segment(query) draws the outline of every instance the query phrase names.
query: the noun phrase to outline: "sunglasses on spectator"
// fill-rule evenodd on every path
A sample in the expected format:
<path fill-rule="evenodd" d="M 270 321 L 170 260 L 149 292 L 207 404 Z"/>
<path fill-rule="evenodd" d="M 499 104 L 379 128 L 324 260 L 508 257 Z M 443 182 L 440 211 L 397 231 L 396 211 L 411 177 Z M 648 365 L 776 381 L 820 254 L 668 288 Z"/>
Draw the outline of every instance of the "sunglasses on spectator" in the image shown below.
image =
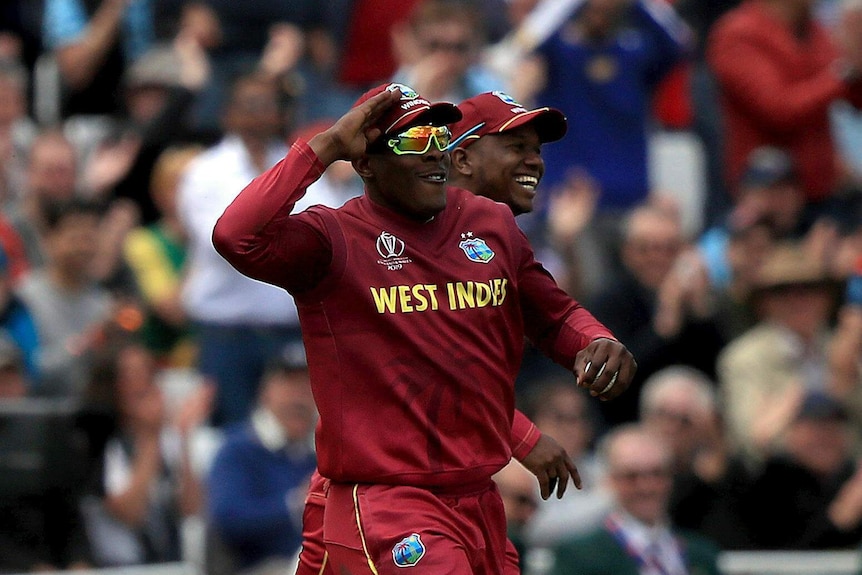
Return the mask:
<path fill-rule="evenodd" d="M 451 139 L 451 133 L 447 126 L 413 126 L 407 130 L 388 140 L 386 145 L 397 155 L 422 155 L 429 151 L 433 140 L 437 149 L 442 152 L 448 149 Z"/>

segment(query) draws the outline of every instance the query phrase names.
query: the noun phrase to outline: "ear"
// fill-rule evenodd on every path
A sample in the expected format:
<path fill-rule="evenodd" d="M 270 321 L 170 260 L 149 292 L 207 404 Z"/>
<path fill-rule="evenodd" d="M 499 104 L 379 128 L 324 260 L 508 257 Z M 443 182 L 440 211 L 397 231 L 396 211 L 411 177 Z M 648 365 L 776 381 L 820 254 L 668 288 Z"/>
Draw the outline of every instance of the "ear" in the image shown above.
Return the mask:
<path fill-rule="evenodd" d="M 356 158 L 350 161 L 354 169 L 363 180 L 372 179 L 373 177 L 373 173 L 371 167 L 371 159 L 367 154 L 363 154 Z"/>
<path fill-rule="evenodd" d="M 452 168 L 456 169 L 462 176 L 469 177 L 473 175 L 471 156 L 469 152 L 462 148 L 455 148 L 450 154 Z"/>

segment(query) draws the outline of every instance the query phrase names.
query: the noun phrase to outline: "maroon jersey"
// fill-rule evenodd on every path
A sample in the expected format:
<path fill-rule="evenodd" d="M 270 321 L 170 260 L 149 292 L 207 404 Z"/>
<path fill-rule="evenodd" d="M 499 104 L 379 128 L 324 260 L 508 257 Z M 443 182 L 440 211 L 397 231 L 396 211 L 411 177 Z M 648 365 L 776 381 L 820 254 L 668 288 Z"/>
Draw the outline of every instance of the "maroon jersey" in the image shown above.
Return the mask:
<path fill-rule="evenodd" d="M 324 168 L 306 143 L 297 142 L 287 157 L 247 186 L 217 222 L 213 239 L 217 250 L 243 274 L 286 288 L 296 299 L 320 421 L 316 435 L 320 473 L 334 481 L 448 487 L 485 480 L 510 461 L 515 379 L 520 365 L 525 334 L 558 363 L 571 369 L 576 353 L 597 337 L 612 337 L 608 330 L 561 290 L 538 262 L 507 206 L 450 187 L 445 209 L 428 223 L 418 223 L 372 202 L 364 195 L 337 209 L 316 206 L 292 216 L 289 210 Z"/>

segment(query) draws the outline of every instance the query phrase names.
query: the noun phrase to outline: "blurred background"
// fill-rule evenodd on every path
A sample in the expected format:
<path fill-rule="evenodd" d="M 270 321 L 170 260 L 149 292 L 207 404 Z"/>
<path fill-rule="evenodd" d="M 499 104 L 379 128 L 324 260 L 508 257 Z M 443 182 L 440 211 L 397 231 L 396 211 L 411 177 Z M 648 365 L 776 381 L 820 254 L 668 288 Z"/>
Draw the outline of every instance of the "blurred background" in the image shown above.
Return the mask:
<path fill-rule="evenodd" d="M 4 0 L 0 6 L 0 573 L 76 570 L 164 575 L 292 573 L 301 540 L 302 507 L 315 460 L 313 434 L 316 418 L 295 307 L 287 293 L 241 276 L 215 253 L 210 240 L 213 223 L 245 184 L 283 157 L 292 142 L 324 130 L 367 89 L 388 81 L 406 83 L 431 100 L 459 101 L 489 90 L 508 94 L 527 108 L 552 106 L 567 114 L 568 134 L 542 150 L 546 166 L 535 212 L 517 218 L 539 257 L 563 288 L 596 315 L 634 354 L 640 367 L 630 390 L 613 403 L 596 402 L 573 387 L 570 373 L 542 358 L 528 343 L 516 388 L 520 408 L 575 459 L 585 483 L 559 500 L 541 501 L 535 479 L 514 463 L 497 477 L 524 574 L 713 573 L 644 561 L 619 568 L 603 563 L 600 541 L 620 518 L 651 516 L 706 543 L 719 570 L 728 575 L 862 573 L 862 69 L 862 0 L 327 0 Z M 364 191 L 349 163 L 333 164 L 297 206 L 338 205 Z M 632 449 L 647 434 L 651 448 Z"/>

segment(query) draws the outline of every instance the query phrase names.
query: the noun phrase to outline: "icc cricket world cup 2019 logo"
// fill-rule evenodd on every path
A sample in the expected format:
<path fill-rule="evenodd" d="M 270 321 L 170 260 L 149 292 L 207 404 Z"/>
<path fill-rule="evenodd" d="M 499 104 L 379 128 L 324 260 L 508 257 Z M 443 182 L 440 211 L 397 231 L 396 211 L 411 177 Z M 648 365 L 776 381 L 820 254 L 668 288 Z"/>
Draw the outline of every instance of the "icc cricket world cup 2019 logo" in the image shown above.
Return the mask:
<path fill-rule="evenodd" d="M 405 245 L 403 241 L 391 234 L 385 231 L 380 234 L 377 240 L 376 245 L 377 250 L 381 257 L 386 259 L 401 256 L 404 250 Z"/>
<path fill-rule="evenodd" d="M 405 242 L 388 232 L 382 230 L 376 241 L 376 250 L 382 259 L 377 259 L 378 264 L 386 266 L 388 270 L 393 271 L 402 269 L 404 265 L 413 262 L 408 256 L 404 256 L 405 246 Z"/>

